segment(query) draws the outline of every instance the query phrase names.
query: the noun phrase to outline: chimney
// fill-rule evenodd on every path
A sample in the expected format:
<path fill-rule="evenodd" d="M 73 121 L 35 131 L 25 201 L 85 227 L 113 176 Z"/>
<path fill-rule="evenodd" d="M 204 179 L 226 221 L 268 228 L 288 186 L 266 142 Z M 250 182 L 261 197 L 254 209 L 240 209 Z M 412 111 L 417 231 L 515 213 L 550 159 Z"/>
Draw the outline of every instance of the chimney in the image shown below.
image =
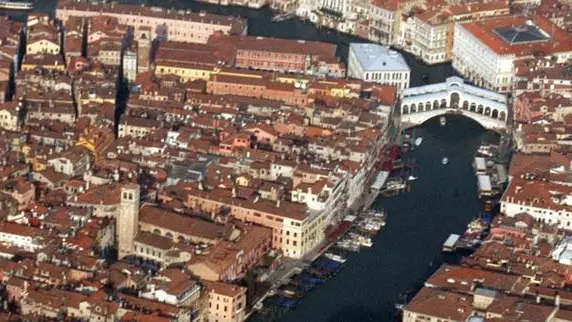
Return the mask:
<path fill-rule="evenodd" d="M 282 201 L 278 200 L 277 199 L 276 206 L 278 208 L 280 208 L 280 202 Z"/>
<path fill-rule="evenodd" d="M 555 305 L 556 307 L 560 307 L 560 305 L 561 299 L 559 294 L 557 293 L 555 297 Z"/>
<path fill-rule="evenodd" d="M 232 198 L 236 198 L 237 194 L 236 193 L 236 189 L 237 188 L 233 187 L 232 192 Z"/>

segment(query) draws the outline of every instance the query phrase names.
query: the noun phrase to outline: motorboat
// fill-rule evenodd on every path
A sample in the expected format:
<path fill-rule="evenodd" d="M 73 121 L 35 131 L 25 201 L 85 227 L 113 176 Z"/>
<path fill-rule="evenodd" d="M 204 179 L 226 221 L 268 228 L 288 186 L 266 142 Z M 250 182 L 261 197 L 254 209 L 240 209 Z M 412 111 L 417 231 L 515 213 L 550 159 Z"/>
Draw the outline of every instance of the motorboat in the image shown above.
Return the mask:
<path fill-rule="evenodd" d="M 342 256 L 331 253 L 330 254 L 329 252 L 324 254 L 325 257 L 339 263 L 345 263 L 346 259 L 343 257 Z"/>
<path fill-rule="evenodd" d="M 447 165 L 449 161 L 447 157 L 444 157 L 442 160 L 442 164 L 445 165 Z"/>
<path fill-rule="evenodd" d="M 291 19 L 295 17 L 296 12 L 294 11 L 290 11 L 282 14 L 278 14 L 272 17 L 271 21 L 274 22 L 279 22 Z"/>
<path fill-rule="evenodd" d="M 419 146 L 423 141 L 423 138 L 421 137 L 417 137 L 419 138 L 416 138 L 414 142 L 415 146 Z"/>
<path fill-rule="evenodd" d="M 440 119 L 440 124 L 441 126 L 445 126 L 446 124 L 446 118 L 443 116 L 441 116 Z"/>
<path fill-rule="evenodd" d="M 362 238 L 361 244 L 362 246 L 367 247 L 372 247 L 373 245 L 373 243 L 370 238 L 364 238 L 363 240 Z"/>
<path fill-rule="evenodd" d="M 410 181 L 414 181 L 418 179 L 416 176 L 410 175 L 407 180 Z"/>

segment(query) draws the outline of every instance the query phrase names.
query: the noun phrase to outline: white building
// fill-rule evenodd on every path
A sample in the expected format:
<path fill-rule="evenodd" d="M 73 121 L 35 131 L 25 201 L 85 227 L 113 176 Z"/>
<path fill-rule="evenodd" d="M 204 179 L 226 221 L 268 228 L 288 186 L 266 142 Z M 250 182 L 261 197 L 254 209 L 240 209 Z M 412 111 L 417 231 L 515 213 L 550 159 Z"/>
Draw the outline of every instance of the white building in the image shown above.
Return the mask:
<path fill-rule="evenodd" d="M 514 178 L 510 183 L 503 195 L 501 202 L 501 212 L 510 217 L 523 213 L 528 213 L 536 220 L 543 223 L 551 224 L 555 224 L 562 229 L 572 230 L 572 188 L 568 186 L 548 182 L 538 181 L 531 181 L 518 178 Z"/>
<path fill-rule="evenodd" d="M 409 87 L 410 77 L 410 68 L 401 54 L 395 51 L 381 45 L 365 43 L 351 43 L 348 60 L 348 76 L 362 80 L 366 82 L 371 82 L 394 86 L 401 90 Z"/>
<path fill-rule="evenodd" d="M 319 9 L 325 10 L 333 12 L 340 14 L 342 17 L 346 15 L 350 12 L 351 12 L 351 8 L 352 0 L 320 0 L 319 3 L 320 1 Z"/>
<path fill-rule="evenodd" d="M 511 92 L 515 73 L 514 62 L 518 60 L 539 58 L 543 57 L 549 59 L 554 58 L 559 64 L 572 57 L 572 34 L 560 29 L 546 18 L 537 15 L 532 21 L 520 16 L 507 16 L 463 24 L 457 23 L 454 30 L 453 51 L 453 67 L 464 76 L 476 84 L 500 92 Z"/>
<path fill-rule="evenodd" d="M 374 1 L 372 1 L 370 5 L 368 14 L 370 19 L 368 38 L 371 41 L 380 43 L 386 45 L 390 45 L 394 42 L 395 34 L 395 30 L 397 27 L 396 19 L 399 19 L 399 12 L 396 7 L 390 6 L 387 4 L 379 4 Z"/>
<path fill-rule="evenodd" d="M 441 11 L 430 11 L 413 17 L 412 24 L 413 35 L 411 39 L 412 41 L 411 52 L 422 59 L 426 64 L 433 64 L 445 62 L 450 58 L 447 53 L 448 51 L 448 32 L 449 26 L 448 21 L 449 17 L 445 16 Z"/>
<path fill-rule="evenodd" d="M 487 17 L 509 15 L 509 7 L 508 2 L 498 1 L 483 3 L 473 3 L 442 7 L 434 10 L 431 10 L 415 15 L 411 18 L 412 32 L 410 37 L 411 47 L 407 49 L 428 64 L 433 64 L 442 63 L 451 60 L 453 44 L 454 23 L 464 21 L 470 22 L 483 19 Z"/>
<path fill-rule="evenodd" d="M 137 56 L 138 56 L 137 52 L 131 49 L 125 49 L 123 56 L 123 74 L 124 80 L 130 83 L 134 82 L 136 78 L 137 74 Z"/>
<path fill-rule="evenodd" d="M 563 239 L 552 252 L 552 259 L 562 264 L 568 265 L 572 265 L 572 236 L 568 236 Z"/>
<path fill-rule="evenodd" d="M 18 247 L 30 252 L 34 252 L 44 247 L 44 238 L 48 233 L 38 228 L 16 224 L 17 223 L 3 222 L 0 225 L 0 243 L 14 247 Z"/>

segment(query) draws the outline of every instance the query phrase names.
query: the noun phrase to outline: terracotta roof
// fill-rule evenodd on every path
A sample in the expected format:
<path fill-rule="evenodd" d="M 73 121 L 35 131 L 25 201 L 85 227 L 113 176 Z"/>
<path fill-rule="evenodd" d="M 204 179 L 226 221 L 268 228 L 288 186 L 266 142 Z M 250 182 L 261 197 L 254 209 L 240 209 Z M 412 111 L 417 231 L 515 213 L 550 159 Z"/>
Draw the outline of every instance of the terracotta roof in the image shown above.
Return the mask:
<path fill-rule="evenodd" d="M 140 231 L 134 239 L 134 241 L 140 243 L 156 248 L 160 249 L 167 250 L 171 249 L 173 245 L 173 239 L 166 237 L 150 232 Z"/>
<path fill-rule="evenodd" d="M 167 229 L 179 233 L 202 238 L 213 240 L 224 238 L 230 234 L 229 227 L 216 224 L 195 218 L 184 216 L 158 208 L 150 206 L 145 206 L 140 210 L 139 221 L 161 228 Z"/>
<path fill-rule="evenodd" d="M 533 21 L 538 27 L 551 36 L 550 40 L 539 42 L 530 42 L 519 44 L 509 44 L 496 33 L 494 29 L 501 28 L 512 27 L 524 24 L 528 21 L 527 18 L 520 16 L 508 16 L 488 19 L 476 22 L 465 23 L 460 26 L 465 29 L 497 54 L 502 55 L 529 56 L 536 52 L 540 52 L 546 55 L 555 53 L 572 51 L 572 35 L 556 26 L 546 18 L 539 16 L 534 16 Z"/>
<path fill-rule="evenodd" d="M 207 288 L 207 292 L 229 297 L 235 297 L 246 292 L 246 288 L 236 285 L 219 282 L 217 282 L 202 280 L 201 283 Z"/>
<path fill-rule="evenodd" d="M 457 290 L 463 292 L 467 292 L 471 291 L 475 282 L 480 282 L 483 287 L 492 288 L 502 290 L 509 292 L 518 280 L 518 276 L 507 275 L 505 274 L 458 266 L 453 266 L 446 264 L 439 268 L 425 283 L 425 286 L 436 287 L 447 289 Z"/>
<path fill-rule="evenodd" d="M 418 293 L 404 309 L 405 312 L 415 312 L 415 313 L 442 319 L 454 321 L 465 321 L 472 315 L 472 296 L 469 295 L 450 292 L 425 287 Z"/>

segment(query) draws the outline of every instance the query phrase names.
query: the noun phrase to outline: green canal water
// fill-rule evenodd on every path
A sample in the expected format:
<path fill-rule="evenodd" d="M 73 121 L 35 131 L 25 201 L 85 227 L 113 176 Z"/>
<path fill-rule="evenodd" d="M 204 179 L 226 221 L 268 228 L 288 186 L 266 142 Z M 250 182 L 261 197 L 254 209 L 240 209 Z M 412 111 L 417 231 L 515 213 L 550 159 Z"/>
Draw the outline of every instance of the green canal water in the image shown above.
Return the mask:
<path fill-rule="evenodd" d="M 447 126 L 439 126 L 438 118 L 430 120 L 416 129 L 416 136 L 423 136 L 423 144 L 409 154 L 419 165 L 414 174 L 420 178 L 413 183 L 410 192 L 389 199 L 379 198 L 373 205 L 387 209 L 388 217 L 386 228 L 374 240 L 374 247 L 349 256 L 344 269 L 335 277 L 305 297 L 301 305 L 289 312 L 277 315 L 253 316 L 252 321 L 267 321 L 274 320 L 298 322 L 305 321 L 395 321 L 393 305 L 400 301 L 403 294 L 415 290 L 421 286 L 424 279 L 443 262 L 453 260 L 440 252 L 441 246 L 450 233 L 461 233 L 471 218 L 477 215 L 482 208 L 476 194 L 476 179 L 472 171 L 471 162 L 477 147 L 483 140 L 491 141 L 498 140 L 498 136 L 487 132 L 474 121 L 458 116 L 447 116 Z M 249 34 L 257 36 L 270 36 L 325 41 L 338 44 L 338 55 L 343 59 L 347 58 L 348 42 L 362 40 L 322 29 L 318 29 L 309 23 L 296 20 L 275 23 L 269 22 L 272 15 L 268 10 L 255 11 L 243 8 L 223 8 L 201 4 L 186 0 L 161 1 L 157 0 L 147 1 L 128 0 L 123 2 L 156 5 L 173 8 L 187 8 L 248 18 Z M 411 86 L 424 85 L 423 75 L 427 76 L 430 83 L 443 81 L 446 77 L 456 74 L 449 64 L 428 67 L 420 63 L 409 55 L 404 55 L 412 70 Z M 38 1 L 37 9 L 48 12 L 53 11 L 55 0 Z M 440 162 L 444 156 L 449 157 L 449 164 L 445 166 Z"/>

